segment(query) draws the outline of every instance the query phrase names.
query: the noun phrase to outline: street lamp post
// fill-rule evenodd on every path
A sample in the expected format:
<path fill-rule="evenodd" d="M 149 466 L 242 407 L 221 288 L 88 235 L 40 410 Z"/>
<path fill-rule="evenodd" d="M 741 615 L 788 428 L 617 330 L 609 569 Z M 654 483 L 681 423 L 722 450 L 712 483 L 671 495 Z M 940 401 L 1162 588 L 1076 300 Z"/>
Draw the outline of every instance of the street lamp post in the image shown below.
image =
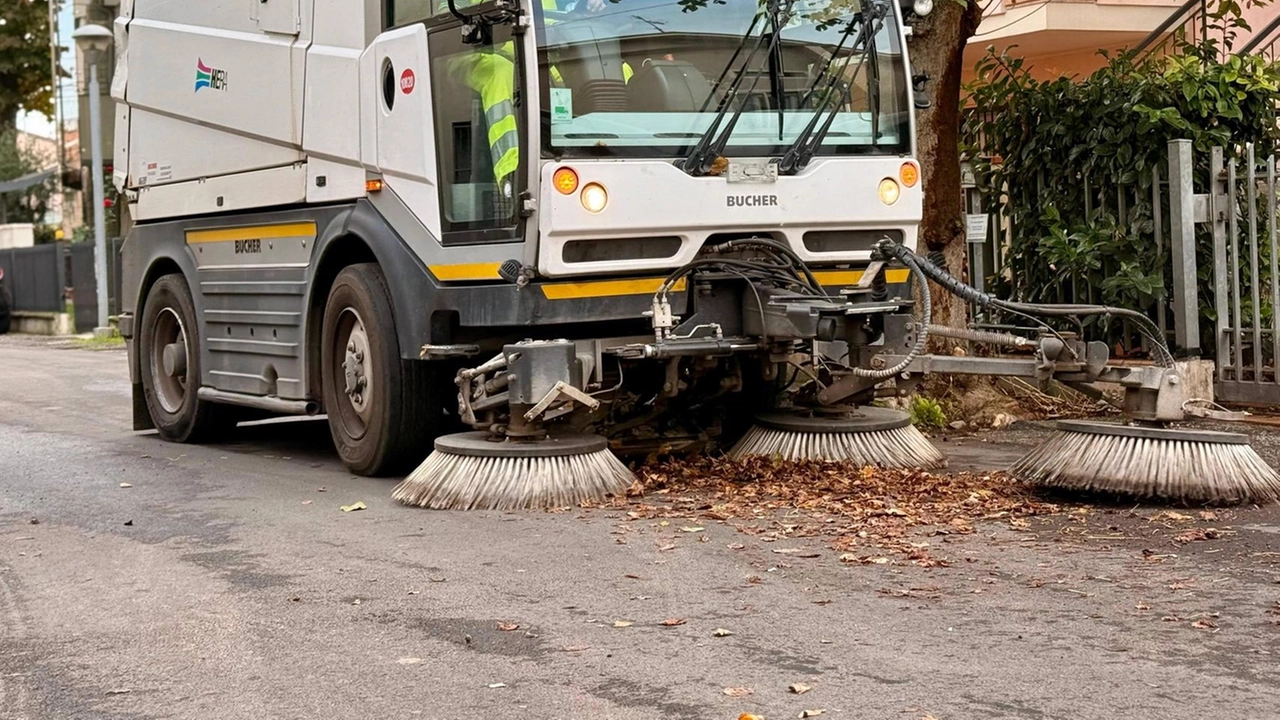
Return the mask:
<path fill-rule="evenodd" d="M 95 276 L 97 288 L 97 326 L 94 332 L 100 336 L 110 334 L 107 280 L 107 255 L 105 233 L 105 200 L 100 98 L 101 91 L 98 79 L 97 66 L 102 54 L 111 44 L 113 36 L 110 30 L 98 24 L 86 24 L 76 29 L 72 36 L 83 52 L 89 71 L 88 85 L 93 186 L 93 208 L 95 256 Z"/>

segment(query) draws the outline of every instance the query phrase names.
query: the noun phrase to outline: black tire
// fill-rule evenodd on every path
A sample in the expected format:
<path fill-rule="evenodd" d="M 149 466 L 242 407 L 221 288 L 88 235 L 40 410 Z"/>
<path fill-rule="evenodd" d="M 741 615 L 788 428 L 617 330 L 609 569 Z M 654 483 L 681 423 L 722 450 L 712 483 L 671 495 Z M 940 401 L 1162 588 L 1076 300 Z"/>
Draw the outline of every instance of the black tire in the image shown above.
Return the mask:
<path fill-rule="evenodd" d="M 340 458 L 351 473 L 364 476 L 381 476 L 405 471 L 430 453 L 432 440 L 442 431 L 445 422 L 442 387 L 429 363 L 402 360 L 389 293 L 383 272 L 376 263 L 350 265 L 337 275 L 324 310 L 321 344 L 322 394 L 333 440 Z"/>
<path fill-rule="evenodd" d="M 138 356 L 145 403 L 151 418 L 161 437 L 172 442 L 191 443 L 212 439 L 228 428 L 228 421 L 215 405 L 196 397 L 202 378 L 201 372 L 199 324 L 188 285 L 181 274 L 171 274 L 160 277 L 148 292 L 138 330 Z M 163 357 L 163 347 L 170 344 L 185 347 L 185 369 L 174 366 L 175 374 L 166 373 Z"/>

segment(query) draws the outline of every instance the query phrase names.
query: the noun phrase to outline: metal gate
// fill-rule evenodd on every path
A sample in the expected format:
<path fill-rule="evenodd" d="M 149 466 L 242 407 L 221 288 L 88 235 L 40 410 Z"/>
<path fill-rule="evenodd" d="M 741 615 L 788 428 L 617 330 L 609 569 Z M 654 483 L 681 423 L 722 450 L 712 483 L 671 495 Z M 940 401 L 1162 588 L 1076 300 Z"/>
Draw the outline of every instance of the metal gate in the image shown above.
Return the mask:
<path fill-rule="evenodd" d="M 1277 371 L 1277 360 L 1280 356 L 1280 333 L 1276 314 L 1280 306 L 1280 276 L 1277 253 L 1277 157 L 1257 158 L 1253 145 L 1247 145 L 1242 159 L 1233 158 L 1225 162 L 1222 148 L 1213 148 L 1211 158 L 1212 187 L 1209 199 L 1213 236 L 1214 268 L 1214 309 L 1216 317 L 1216 397 L 1222 401 L 1258 405 L 1280 404 L 1280 375 Z"/>
<path fill-rule="evenodd" d="M 87 242 L 69 245 L 69 273 L 74 309 L 74 320 L 76 332 L 90 332 L 97 324 L 97 286 L 95 272 L 95 245 Z M 108 315 L 119 315 L 119 304 L 121 280 L 120 270 L 122 238 L 108 238 Z"/>
<path fill-rule="evenodd" d="M 47 312 L 64 312 L 66 279 L 63 259 L 65 250 L 63 242 L 22 248 L 0 249 L 0 269 L 3 269 L 12 298 L 14 311 Z"/>

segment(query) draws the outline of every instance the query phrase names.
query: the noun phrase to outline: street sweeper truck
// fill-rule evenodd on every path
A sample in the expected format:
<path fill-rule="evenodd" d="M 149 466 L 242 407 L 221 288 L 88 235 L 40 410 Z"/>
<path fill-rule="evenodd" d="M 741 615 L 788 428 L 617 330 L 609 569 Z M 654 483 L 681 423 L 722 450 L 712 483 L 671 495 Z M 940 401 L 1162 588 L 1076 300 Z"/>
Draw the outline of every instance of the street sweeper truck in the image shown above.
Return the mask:
<path fill-rule="evenodd" d="M 927 372 L 965 372 L 1123 386 L 1127 414 L 1144 425 L 1064 427 L 1063 440 L 1088 445 L 1090 459 L 1191 442 L 1216 463 L 1247 444 L 1157 426 L 1182 419 L 1183 386 L 1160 336 L 1151 331 L 1159 362 L 1149 367 L 1112 367 L 1105 347 L 1037 321 L 1023 335 L 931 326 L 929 285 L 1015 318 L 1117 314 L 1112 308 L 1024 306 L 979 294 L 915 253 L 924 195 L 915 149 L 915 107 L 929 101 L 907 55 L 908 16 L 929 11 L 929 0 L 905 8 L 890 0 L 309 0 L 224 1 L 124 0 L 114 29 L 119 63 L 111 91 L 118 102 L 115 177 L 133 223 L 124 247 L 123 333 L 128 342 L 136 425 L 178 442 L 194 442 L 249 416 L 325 414 L 341 461 L 355 474 L 382 475 L 418 467 L 394 492 L 401 502 L 439 508 L 558 506 L 620 492 L 632 479 L 620 457 L 706 451 L 901 467 L 940 467 L 945 460 L 900 412 L 873 404 L 877 396 L 906 392 Z M 1024 475 L 1048 482 L 1128 483 L 1051 456 L 1025 461 Z M 929 334 L 1023 349 L 1011 359 L 935 357 L 924 352 Z M 1268 498 L 1278 493 L 1274 472 L 1256 462 L 1247 478 L 1216 486 L 1217 499 Z M 1134 492 L 1197 498 L 1203 488 L 1169 469 Z"/>

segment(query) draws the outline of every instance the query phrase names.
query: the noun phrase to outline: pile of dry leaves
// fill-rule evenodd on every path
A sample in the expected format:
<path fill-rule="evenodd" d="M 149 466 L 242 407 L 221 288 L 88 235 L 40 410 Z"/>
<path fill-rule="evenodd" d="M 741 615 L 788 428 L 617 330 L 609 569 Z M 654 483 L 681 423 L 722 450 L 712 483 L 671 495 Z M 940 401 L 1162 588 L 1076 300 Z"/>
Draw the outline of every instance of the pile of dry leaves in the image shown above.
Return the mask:
<path fill-rule="evenodd" d="M 856 468 L 830 462 L 781 462 L 759 457 L 739 462 L 701 457 L 646 466 L 629 494 L 628 513 L 632 519 L 665 517 L 724 521 L 745 532 L 776 537 L 824 537 L 837 549 L 847 552 L 841 559 L 851 562 L 889 562 L 873 549 L 903 554 L 920 565 L 943 564 L 931 558 L 921 535 L 971 534 L 975 522 L 999 518 L 1021 523 L 1020 517 L 1060 512 L 1060 506 L 1040 501 L 1029 487 L 1002 473 L 930 473 L 921 471 Z"/>

